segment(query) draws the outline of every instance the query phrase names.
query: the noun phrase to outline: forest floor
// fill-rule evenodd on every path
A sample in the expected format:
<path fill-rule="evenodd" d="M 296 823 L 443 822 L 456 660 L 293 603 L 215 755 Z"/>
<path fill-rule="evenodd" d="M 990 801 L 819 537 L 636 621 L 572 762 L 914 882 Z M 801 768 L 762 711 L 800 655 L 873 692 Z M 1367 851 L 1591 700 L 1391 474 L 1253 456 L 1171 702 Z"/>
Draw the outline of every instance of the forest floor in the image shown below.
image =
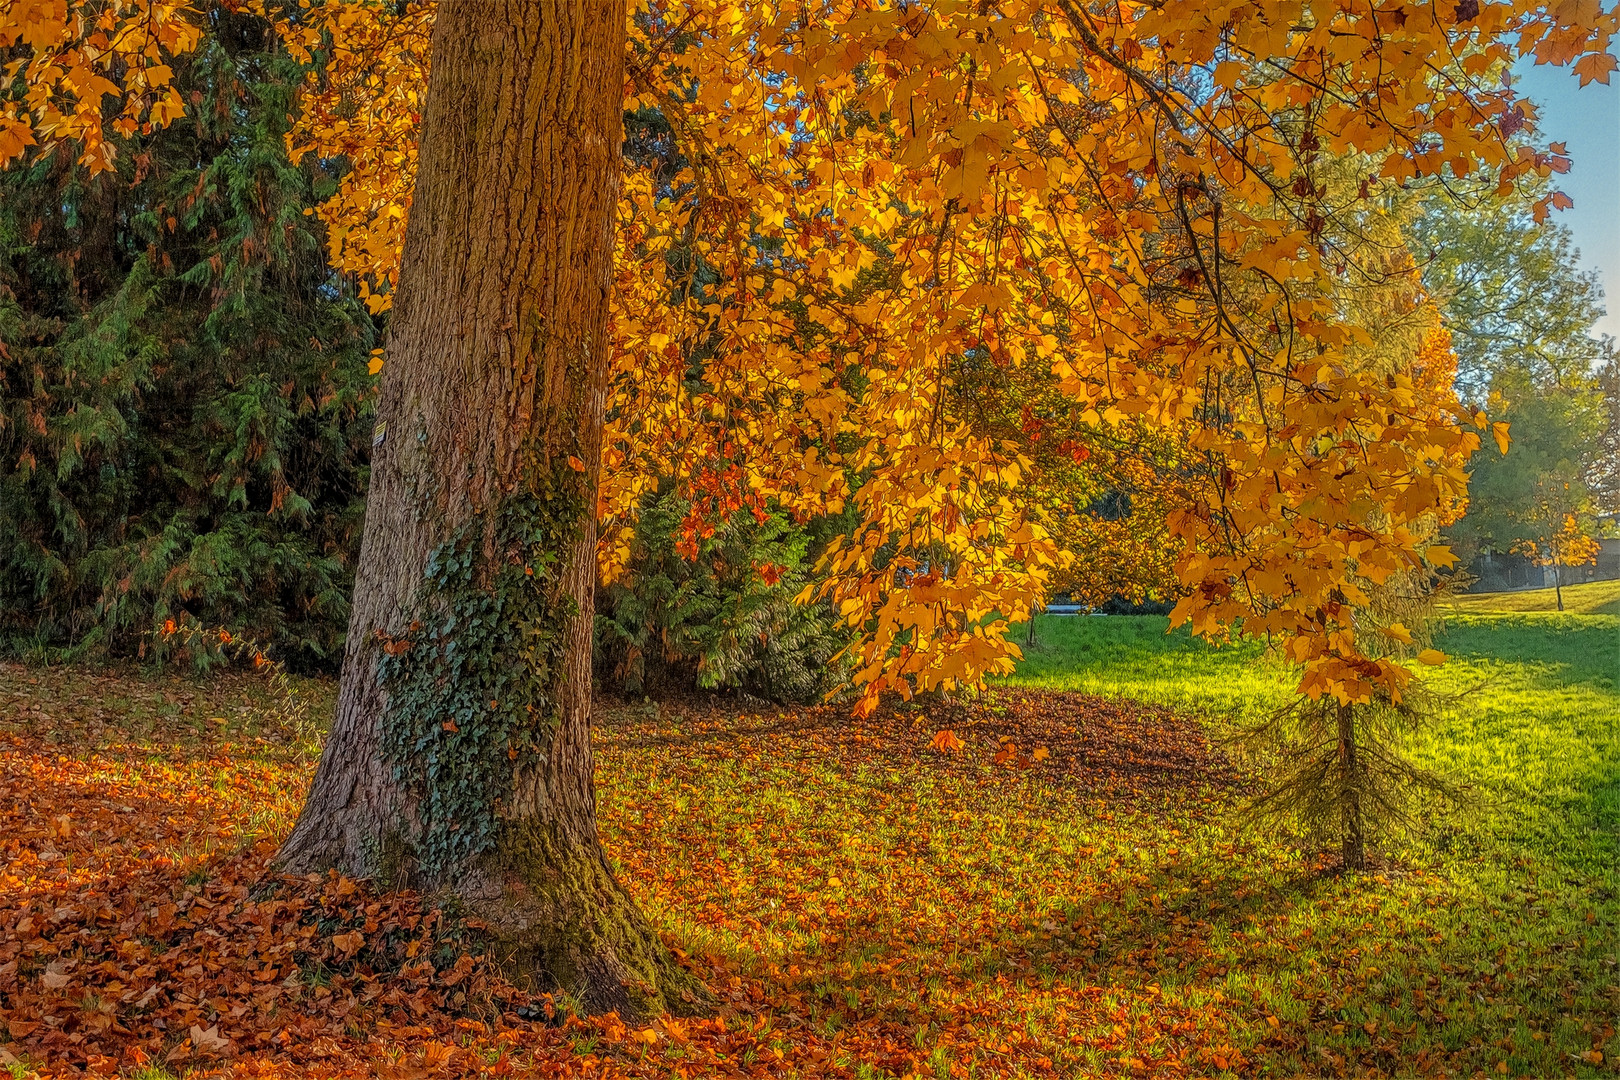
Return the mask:
<path fill-rule="evenodd" d="M 409 896 L 374 897 L 353 881 L 267 877 L 267 858 L 293 821 L 319 746 L 309 731 L 284 728 L 262 682 L 243 675 L 203 681 L 130 672 L 0 666 L 0 1060 L 17 1078 L 93 1072 L 145 1080 L 229 1072 L 250 1076 L 1043 1077 L 1104 1076 L 1616 1076 L 1620 1045 L 1620 617 L 1472 612 L 1450 617 L 1437 690 L 1472 691 L 1407 740 L 1410 754 L 1469 786 L 1461 808 L 1421 807 L 1415 830 L 1384 842 L 1373 873 L 1345 877 L 1313 844 L 1242 816 L 1254 772 L 1223 750 L 1222 736 L 1287 699 L 1284 675 L 1253 648 L 1210 650 L 1145 617 L 1048 619 L 1011 684 L 965 703 L 891 709 L 858 723 L 836 709 L 751 708 L 727 697 L 600 705 L 598 778 L 604 838 L 629 889 L 722 1004 L 711 1018 L 628 1029 L 613 1018 L 519 1019 L 516 995 L 462 947 L 462 930 Z M 329 708 L 331 686 L 312 682 L 301 690 Z M 957 734 L 961 750 L 933 749 L 941 729 Z"/>

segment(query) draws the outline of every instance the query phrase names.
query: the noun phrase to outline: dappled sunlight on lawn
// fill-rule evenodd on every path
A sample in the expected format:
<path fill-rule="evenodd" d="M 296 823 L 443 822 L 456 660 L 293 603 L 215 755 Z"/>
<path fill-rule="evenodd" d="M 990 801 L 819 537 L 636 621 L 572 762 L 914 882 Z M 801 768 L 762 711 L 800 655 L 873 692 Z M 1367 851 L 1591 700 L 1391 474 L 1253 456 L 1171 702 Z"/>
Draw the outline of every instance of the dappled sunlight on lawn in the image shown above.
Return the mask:
<path fill-rule="evenodd" d="M 145 1069 L 144 1080 L 195 1070 L 283 1076 L 387 1075 L 975 1077 L 1354 1075 L 1594 1074 L 1597 1053 L 1613 1059 L 1617 889 L 1613 626 L 1467 617 L 1451 622 L 1442 689 L 1487 682 L 1412 749 L 1475 786 L 1463 809 L 1425 808 L 1423 828 L 1388 847 L 1369 876 L 1341 877 L 1304 839 L 1247 824 L 1239 809 L 1255 778 L 1209 734 L 1264 707 L 1284 673 L 1249 647 L 1214 653 L 1148 619 L 1071 619 L 1072 632 L 1050 627 L 1013 686 L 955 702 L 891 706 L 859 722 L 838 709 L 747 708 L 722 697 L 598 705 L 598 776 L 603 836 L 632 894 L 721 1001 L 713 1017 L 629 1027 L 610 1019 L 544 1018 L 544 1007 L 468 956 L 468 931 L 406 894 L 379 898 L 341 878 L 278 879 L 267 861 L 296 815 L 315 747 L 268 723 L 262 684 L 236 677 L 209 683 L 59 669 L 0 668 L 0 1007 L 0 1046 L 46 1075 Z M 1123 687 L 1200 712 L 1038 688 L 1046 679 Z"/>
<path fill-rule="evenodd" d="M 1512 592 L 1464 594 L 1451 600 L 1445 607 L 1460 613 L 1479 614 L 1512 612 L 1557 614 L 1557 596 L 1553 588 Z M 1593 615 L 1620 615 L 1620 580 L 1573 584 L 1563 587 L 1564 614 Z"/>

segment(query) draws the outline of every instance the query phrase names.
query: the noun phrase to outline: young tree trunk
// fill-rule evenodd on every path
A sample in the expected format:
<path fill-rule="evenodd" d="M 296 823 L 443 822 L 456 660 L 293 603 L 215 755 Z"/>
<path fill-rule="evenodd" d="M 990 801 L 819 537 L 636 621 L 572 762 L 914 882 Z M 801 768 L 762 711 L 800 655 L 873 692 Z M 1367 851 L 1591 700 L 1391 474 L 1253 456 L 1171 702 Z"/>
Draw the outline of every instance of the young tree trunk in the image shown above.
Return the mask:
<path fill-rule="evenodd" d="M 1362 787 L 1356 741 L 1353 707 L 1350 703 L 1339 703 L 1337 711 L 1337 719 L 1341 780 L 1340 802 L 1342 814 L 1342 864 L 1345 869 L 1359 871 L 1365 867 L 1365 850 L 1364 827 L 1361 799 Z"/>
<path fill-rule="evenodd" d="M 440 0 L 417 178 L 378 409 L 367 511 L 337 713 L 301 817 L 278 857 L 290 873 L 329 869 L 455 897 L 489 925 L 496 947 L 516 978 L 574 993 L 592 1011 L 689 1011 L 705 991 L 670 958 L 609 867 L 597 834 L 589 727 L 595 495 L 605 394 L 613 222 L 621 168 L 624 8 L 611 0 Z"/>
<path fill-rule="evenodd" d="M 1564 611 L 1561 589 L 1561 561 L 1562 555 L 1558 539 L 1559 521 L 1555 515 L 1552 523 L 1551 558 L 1555 587 L 1556 609 L 1559 613 Z"/>

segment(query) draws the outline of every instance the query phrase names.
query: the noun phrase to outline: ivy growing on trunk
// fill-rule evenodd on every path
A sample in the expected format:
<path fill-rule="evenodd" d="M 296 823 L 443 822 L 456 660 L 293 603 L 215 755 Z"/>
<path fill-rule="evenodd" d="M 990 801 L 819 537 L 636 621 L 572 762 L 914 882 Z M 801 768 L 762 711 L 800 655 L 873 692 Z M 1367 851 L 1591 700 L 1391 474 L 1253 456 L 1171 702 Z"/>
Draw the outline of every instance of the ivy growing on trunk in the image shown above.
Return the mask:
<path fill-rule="evenodd" d="M 555 685 L 566 662 L 564 630 L 578 610 L 560 584 L 561 556 L 577 539 L 582 502 L 548 485 L 507 499 L 497 512 L 474 517 L 431 555 L 416 602 L 415 632 L 397 640 L 383 636 L 377 674 L 388 693 L 383 752 L 415 799 L 422 835 L 409 857 L 431 876 L 494 847 L 501 813 L 518 761 L 546 753 L 558 721 Z"/>

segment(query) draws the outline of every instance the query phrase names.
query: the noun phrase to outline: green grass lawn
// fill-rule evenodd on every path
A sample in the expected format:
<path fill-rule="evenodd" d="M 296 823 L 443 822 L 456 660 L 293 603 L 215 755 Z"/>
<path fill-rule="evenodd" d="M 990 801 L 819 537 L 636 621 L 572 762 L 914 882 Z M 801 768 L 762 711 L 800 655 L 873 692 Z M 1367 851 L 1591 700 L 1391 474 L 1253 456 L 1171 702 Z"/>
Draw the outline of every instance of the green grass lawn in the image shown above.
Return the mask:
<path fill-rule="evenodd" d="M 1241 810 L 1257 774 L 1221 751 L 1221 736 L 1288 699 L 1291 676 L 1252 645 L 1212 650 L 1150 617 L 1043 618 L 1040 640 L 1012 679 L 983 697 L 890 708 L 859 722 L 840 709 L 750 707 L 718 695 L 655 703 L 600 703 L 595 737 L 602 836 L 623 880 L 667 940 L 696 966 L 723 1006 L 715 1016 L 650 1043 L 602 1038 L 580 1029 L 532 1035 L 513 1065 L 549 1075 L 955 1078 L 1426 1076 L 1615 1077 L 1620 1045 L 1620 616 L 1484 611 L 1450 615 L 1439 645 L 1452 659 L 1432 677 L 1437 691 L 1465 694 L 1409 741 L 1409 754 L 1468 786 L 1463 807 L 1426 806 L 1415 831 L 1383 842 L 1372 872 L 1356 877 L 1326 872 L 1319 848 L 1284 828 L 1254 826 Z M 221 853 L 286 833 L 315 760 L 313 744 L 261 722 L 258 697 L 174 678 L 0 666 L 0 760 L 39 804 L 18 819 L 64 812 L 114 821 L 135 790 L 172 832 L 156 839 L 178 880 L 205 880 Z M 85 872 L 60 859 L 36 864 L 61 878 Z M 960 751 L 933 749 L 942 728 L 961 738 Z"/>
<path fill-rule="evenodd" d="M 1037 646 L 1024 648 L 1025 658 L 1005 685 L 1123 697 L 1181 708 L 1227 715 L 1255 716 L 1288 700 L 1295 679 L 1284 666 L 1268 660 L 1259 644 L 1248 642 L 1214 648 L 1184 632 L 1168 633 L 1169 618 L 1160 616 L 1042 616 L 1037 619 Z"/>
<path fill-rule="evenodd" d="M 903 710 L 860 724 L 787 712 L 737 719 L 687 709 L 607 721 L 600 758 L 605 834 L 626 875 L 665 931 L 692 953 L 715 956 L 836 1042 L 877 1025 L 909 1045 L 936 1076 L 1262 1075 L 1613 1076 L 1620 1009 L 1620 692 L 1620 619 L 1607 615 L 1468 614 L 1452 616 L 1439 644 L 1453 659 L 1432 678 L 1441 693 L 1470 691 L 1409 741 L 1408 753 L 1467 787 L 1462 807 L 1425 806 L 1418 829 L 1383 843 L 1377 871 L 1358 877 L 1321 872 L 1317 848 L 1284 829 L 1254 826 L 1243 814 L 1245 775 L 1220 772 L 1220 753 L 1188 759 L 1184 725 L 1148 702 L 1196 714 L 1215 738 L 1287 700 L 1293 678 L 1252 644 L 1213 650 L 1151 617 L 1043 618 L 1039 645 L 998 692 L 961 708 Z M 1052 747 L 1050 760 L 1026 771 L 991 760 L 1002 740 Z M 928 750 L 929 732 L 951 726 L 968 745 L 955 757 Z M 1115 704 L 1093 706 L 1051 690 L 1103 694 Z"/>
<path fill-rule="evenodd" d="M 1455 610 L 1465 613 L 1511 612 L 1557 612 L 1556 591 L 1551 588 L 1516 592 L 1465 594 L 1450 603 Z M 1566 614 L 1594 614 L 1620 615 L 1620 580 L 1577 584 L 1564 587 L 1562 591 Z"/>
<path fill-rule="evenodd" d="M 1387 841 L 1392 871 L 1363 882 L 1277 883 L 1277 907 L 1312 932 L 1285 964 L 1247 970 L 1250 992 L 1283 1014 L 1335 996 L 1355 1013 L 1408 1032 L 1408 1046 L 1469 1047 L 1478 1067 L 1497 1072 L 1488 1060 L 1498 1049 L 1509 1074 L 1536 1076 L 1595 1070 L 1597 1052 L 1611 1071 L 1620 1048 L 1614 1029 L 1620 1006 L 1620 620 L 1611 611 L 1620 585 L 1601 583 L 1566 589 L 1566 614 L 1542 613 L 1538 593 L 1469 597 L 1448 617 L 1436 644 L 1452 658 L 1429 678 L 1434 691 L 1455 696 L 1405 747 L 1410 756 L 1467 786 L 1462 807 L 1431 806 L 1416 833 Z M 1199 710 L 1217 733 L 1261 717 L 1288 697 L 1289 674 L 1252 645 L 1214 649 L 1152 617 L 1043 618 L 1039 641 L 1008 684 L 1117 694 Z M 1366 987 L 1349 995 L 1322 980 L 1319 968 L 1332 958 L 1326 941 L 1355 945 L 1371 960 Z M 1429 1017 L 1437 989 L 1452 1000 L 1443 1021 Z"/>

